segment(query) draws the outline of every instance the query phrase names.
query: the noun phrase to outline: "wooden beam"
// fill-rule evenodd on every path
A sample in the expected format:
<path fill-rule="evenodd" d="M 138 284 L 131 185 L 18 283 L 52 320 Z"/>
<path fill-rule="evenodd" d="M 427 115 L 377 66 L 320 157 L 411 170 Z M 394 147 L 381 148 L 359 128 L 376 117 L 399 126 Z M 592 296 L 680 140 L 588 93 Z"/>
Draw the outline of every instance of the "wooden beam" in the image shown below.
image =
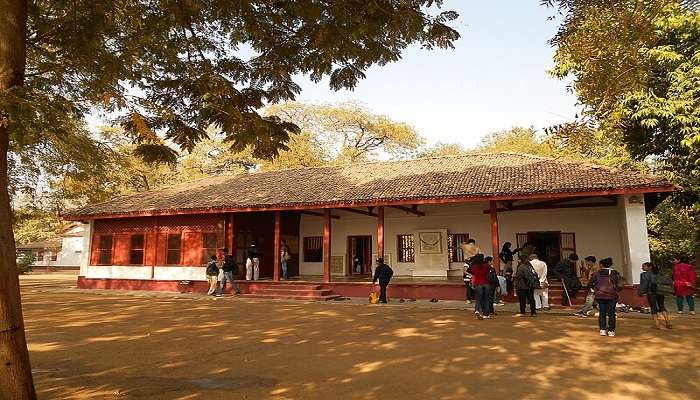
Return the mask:
<path fill-rule="evenodd" d="M 418 211 L 418 207 L 417 205 L 413 205 L 413 206 L 409 208 L 410 207 L 399 205 L 391 205 L 393 206 L 389 206 L 389 207 L 397 209 L 419 216 L 425 216 L 425 212 Z"/>
<path fill-rule="evenodd" d="M 360 210 L 349 208 L 344 208 L 339 210 L 363 215 L 374 217 L 376 217 L 379 215 L 368 211 Z"/>
<path fill-rule="evenodd" d="M 502 195 L 465 195 L 450 197 L 421 199 L 387 200 L 338 201 L 308 205 L 277 205 L 246 207 L 223 207 L 219 208 L 207 207 L 192 209 L 173 209 L 150 211 L 139 211 L 119 213 L 106 213 L 87 215 L 79 215 L 63 214 L 59 216 L 65 220 L 89 220 L 113 218 L 127 218 L 162 215 L 193 215 L 232 212 L 239 213 L 285 210 L 296 211 L 303 210 L 324 209 L 328 207 L 356 207 L 423 204 L 449 204 L 488 201 L 551 199 L 598 196 L 671 192 L 677 191 L 680 187 L 673 185 L 667 185 L 662 187 L 627 189 L 616 189 L 596 191 L 584 191 L 549 193 Z"/>
<path fill-rule="evenodd" d="M 493 265 L 497 272 L 500 272 L 499 243 L 499 233 L 497 213 L 497 205 L 496 201 L 490 201 L 490 217 L 491 231 L 492 249 Z"/>
<path fill-rule="evenodd" d="M 378 216 L 377 223 L 377 254 L 378 258 L 384 258 L 384 207 L 380 205 L 377 209 Z"/>
<path fill-rule="evenodd" d="M 325 209 L 324 211 L 325 217 L 324 221 L 323 244 L 323 277 L 324 283 L 329 283 L 331 280 L 331 223 L 332 220 L 331 215 L 331 209 Z"/>
<path fill-rule="evenodd" d="M 281 211 L 275 211 L 274 234 L 274 241 L 273 274 L 273 281 L 280 281 L 281 255 Z"/>
<path fill-rule="evenodd" d="M 316 216 L 321 217 L 325 217 L 325 214 L 321 212 L 307 211 L 299 211 L 300 215 L 301 214 Z M 341 217 L 337 215 L 331 215 L 331 218 L 334 219 L 340 219 Z"/>
<path fill-rule="evenodd" d="M 548 205 L 529 205 L 515 206 L 511 209 L 499 208 L 496 210 L 499 212 L 530 210 L 556 209 L 573 208 L 600 207 L 606 207 L 615 206 L 617 203 L 607 202 L 595 202 L 593 203 L 587 203 L 565 204 L 559 204 L 547 206 Z M 484 210 L 483 213 L 485 214 L 489 214 L 491 210 Z"/>

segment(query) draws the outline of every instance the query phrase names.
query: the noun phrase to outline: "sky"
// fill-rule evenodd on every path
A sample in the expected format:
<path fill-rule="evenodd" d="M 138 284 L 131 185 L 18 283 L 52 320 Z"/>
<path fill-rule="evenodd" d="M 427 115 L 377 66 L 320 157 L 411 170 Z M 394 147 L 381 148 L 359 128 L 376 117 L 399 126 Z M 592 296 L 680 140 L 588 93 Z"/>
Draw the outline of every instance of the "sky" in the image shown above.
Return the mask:
<path fill-rule="evenodd" d="M 446 0 L 442 9 L 458 11 L 460 18 L 451 24 L 461 35 L 453 50 L 423 50 L 416 46 L 406 49 L 401 61 L 383 66 L 375 66 L 366 71 L 367 78 L 361 81 L 354 91 L 332 91 L 325 80 L 317 84 L 301 76 L 296 81 L 302 88 L 298 101 L 333 102 L 352 100 L 361 102 L 374 112 L 388 116 L 395 120 L 409 123 L 431 144 L 438 142 L 458 143 L 469 149 L 477 146 L 484 135 L 516 126 L 533 126 L 538 129 L 573 119 L 576 113 L 576 98 L 566 90 L 567 82 L 550 77 L 546 71 L 553 66 L 553 48 L 546 42 L 556 33 L 557 21 L 548 20 L 554 11 L 539 5 L 538 0 L 498 0 L 494 1 Z"/>

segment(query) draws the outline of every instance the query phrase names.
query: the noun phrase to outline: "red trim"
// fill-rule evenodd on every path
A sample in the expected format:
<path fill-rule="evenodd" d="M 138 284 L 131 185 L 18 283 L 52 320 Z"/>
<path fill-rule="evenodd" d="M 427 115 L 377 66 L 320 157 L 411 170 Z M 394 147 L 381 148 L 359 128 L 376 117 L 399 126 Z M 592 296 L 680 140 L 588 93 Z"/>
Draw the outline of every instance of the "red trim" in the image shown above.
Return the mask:
<path fill-rule="evenodd" d="M 499 233 L 497 213 L 497 205 L 496 201 L 490 201 L 490 213 L 491 235 L 492 244 L 493 264 L 497 272 L 501 271 L 500 270 L 499 243 Z"/>
<path fill-rule="evenodd" d="M 538 210 L 555 209 L 578 208 L 585 208 L 608 207 L 613 207 L 617 205 L 617 203 L 607 202 L 592 202 L 590 203 L 564 204 L 544 205 L 540 205 L 532 204 L 517 206 L 513 206 L 510 208 L 498 208 L 498 212 L 518 211 L 527 210 Z M 484 210 L 483 213 L 485 214 L 490 213 L 490 210 Z"/>
<path fill-rule="evenodd" d="M 377 213 L 378 218 L 377 225 L 377 252 L 378 258 L 384 258 L 384 248 L 385 230 L 384 207 L 380 205 L 377 209 Z"/>
<path fill-rule="evenodd" d="M 278 282 L 280 279 L 281 257 L 281 214 L 280 210 L 275 212 L 274 233 L 274 245 L 273 268 L 273 281 Z"/>
<path fill-rule="evenodd" d="M 78 220 L 83 221 L 95 219 L 118 218 L 128 218 L 140 216 L 170 215 L 205 214 L 228 212 L 236 213 L 243 212 L 290 210 L 303 210 L 324 209 L 331 207 L 338 209 L 371 206 L 442 204 L 483 201 L 502 201 L 509 200 L 544 199 L 589 196 L 607 196 L 614 195 L 671 192 L 677 190 L 676 186 L 664 186 L 652 188 L 615 189 L 608 190 L 547 193 L 539 193 L 516 195 L 501 195 L 491 196 L 487 195 L 418 199 L 375 200 L 320 203 L 315 204 L 283 205 L 247 207 L 229 207 L 194 209 L 173 209 L 157 211 L 143 211 L 126 213 L 108 214 L 78 215 L 65 214 L 61 217 L 66 220 Z"/>
<path fill-rule="evenodd" d="M 324 212 L 325 216 L 324 221 L 323 244 L 323 280 L 326 284 L 331 281 L 331 215 L 331 209 L 325 209 Z"/>

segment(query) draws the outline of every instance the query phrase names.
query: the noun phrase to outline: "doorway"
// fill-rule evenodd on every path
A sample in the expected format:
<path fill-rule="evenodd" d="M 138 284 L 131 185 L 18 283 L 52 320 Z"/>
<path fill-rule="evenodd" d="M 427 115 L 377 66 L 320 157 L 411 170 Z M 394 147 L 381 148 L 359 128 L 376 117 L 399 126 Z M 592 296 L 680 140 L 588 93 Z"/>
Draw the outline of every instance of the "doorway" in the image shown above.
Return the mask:
<path fill-rule="evenodd" d="M 348 247 L 349 271 L 348 275 L 369 275 L 371 270 L 372 242 L 372 236 L 348 236 Z"/>
<path fill-rule="evenodd" d="M 545 261 L 549 267 L 550 271 L 561 259 L 561 234 L 557 231 L 551 231 L 549 232 L 527 232 L 527 241 L 535 248 L 535 252 L 538 256 L 539 259 Z"/>

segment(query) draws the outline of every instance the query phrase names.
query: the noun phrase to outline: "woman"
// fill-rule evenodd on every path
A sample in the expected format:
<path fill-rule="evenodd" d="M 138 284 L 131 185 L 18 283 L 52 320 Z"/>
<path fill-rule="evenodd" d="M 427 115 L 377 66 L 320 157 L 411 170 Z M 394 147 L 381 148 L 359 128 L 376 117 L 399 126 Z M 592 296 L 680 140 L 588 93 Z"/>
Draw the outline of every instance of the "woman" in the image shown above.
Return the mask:
<path fill-rule="evenodd" d="M 489 267 L 487 263 L 485 262 L 483 254 L 478 254 L 473 257 L 468 271 L 472 276 L 471 281 L 475 288 L 476 294 L 476 303 L 475 312 L 476 318 L 480 320 L 490 318 L 490 308 L 488 305 L 489 297 L 489 288 L 490 286 L 487 278 Z"/>
<path fill-rule="evenodd" d="M 587 286 L 594 289 L 595 299 L 598 303 L 599 307 L 599 322 L 600 336 L 615 337 L 616 317 L 615 309 L 620 288 L 621 278 L 618 272 L 611 268 L 613 263 L 612 258 L 606 258 L 600 261 L 600 269 L 592 277 Z"/>
<path fill-rule="evenodd" d="M 526 304 L 529 304 L 531 316 L 536 317 L 536 306 L 534 296 L 534 288 L 532 282 L 534 282 L 532 274 L 534 274 L 534 279 L 538 280 L 533 268 L 525 254 L 521 254 L 519 257 L 519 263 L 516 270 L 514 284 L 519 302 L 520 309 L 520 313 L 515 315 L 515 317 L 525 317 Z"/>
<path fill-rule="evenodd" d="M 466 300 L 467 304 L 471 304 L 474 299 L 475 301 L 475 292 L 471 282 L 472 275 L 468 271 L 469 265 L 465 263 L 463 270 L 463 280 L 465 284 L 466 288 Z"/>
<path fill-rule="evenodd" d="M 651 314 L 654 322 L 654 326 L 657 330 L 662 328 L 660 326 L 661 322 L 658 316 L 659 312 L 661 312 L 667 329 L 671 329 L 672 327 L 665 305 L 665 300 L 664 295 L 658 292 L 656 283 L 659 272 L 659 270 L 657 266 L 650 262 L 646 262 L 641 265 L 643 271 L 640 276 L 640 284 L 638 290 L 638 294 L 646 297 L 651 309 Z"/>
<path fill-rule="evenodd" d="M 502 261 L 504 265 L 506 270 L 510 268 L 512 270 L 514 258 L 514 254 L 516 254 L 520 249 L 511 250 L 512 242 L 505 242 L 502 247 L 501 251 L 499 255 L 500 260 Z"/>

